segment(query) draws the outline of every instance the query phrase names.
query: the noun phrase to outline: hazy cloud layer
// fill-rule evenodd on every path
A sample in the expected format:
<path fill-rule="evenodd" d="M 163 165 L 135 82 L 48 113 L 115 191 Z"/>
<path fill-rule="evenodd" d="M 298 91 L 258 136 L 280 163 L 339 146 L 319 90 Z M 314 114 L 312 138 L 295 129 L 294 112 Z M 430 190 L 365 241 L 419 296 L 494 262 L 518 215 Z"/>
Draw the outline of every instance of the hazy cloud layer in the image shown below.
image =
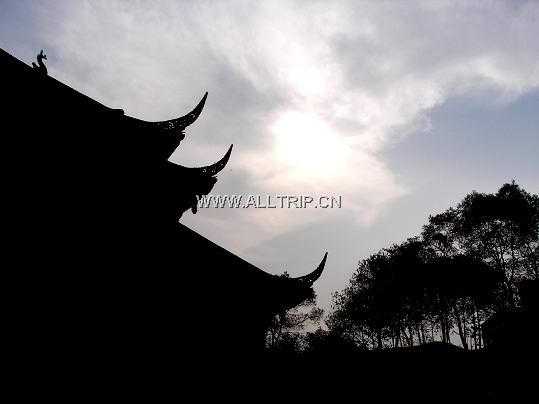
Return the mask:
<path fill-rule="evenodd" d="M 531 1 L 508 2 L 430 1 L 418 2 L 192 1 L 125 2 L 124 1 L 53 1 L 0 3 L 3 9 L 2 26 L 2 46 L 30 62 L 38 48 L 47 49 L 50 74 L 112 107 L 122 107 L 131 115 L 151 120 L 166 119 L 185 112 L 195 104 L 206 89 L 210 92 L 205 112 L 189 132 L 189 136 L 172 158 L 183 164 L 203 164 L 218 159 L 230 143 L 236 144 L 232 158 L 216 187 L 214 193 L 342 195 L 344 210 L 212 209 L 185 218 L 184 222 L 230 249 L 264 264 L 267 242 L 311 226 L 342 223 L 343 217 L 352 217 L 359 227 L 373 225 L 393 202 L 407 194 L 412 179 L 396 175 L 386 164 L 385 150 L 411 133 L 430 130 L 429 112 L 447 100 L 465 94 L 484 94 L 484 103 L 508 103 L 539 86 L 539 3 Z M 302 239 L 297 239 L 295 248 L 303 248 Z"/>

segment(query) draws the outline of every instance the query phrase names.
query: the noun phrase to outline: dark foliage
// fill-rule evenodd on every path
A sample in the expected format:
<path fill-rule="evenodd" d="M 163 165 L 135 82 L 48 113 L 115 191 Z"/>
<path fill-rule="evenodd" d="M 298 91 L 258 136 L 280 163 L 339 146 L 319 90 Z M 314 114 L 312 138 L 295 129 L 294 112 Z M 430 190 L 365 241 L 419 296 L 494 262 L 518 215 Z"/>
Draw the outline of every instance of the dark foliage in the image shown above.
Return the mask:
<path fill-rule="evenodd" d="M 331 331 L 347 337 L 359 345 L 378 349 L 429 344 L 437 339 L 448 345 L 456 335 L 463 349 L 480 349 L 484 347 L 481 324 L 495 313 L 509 309 L 519 309 L 517 286 L 525 279 L 538 279 L 538 239 L 539 197 L 526 192 L 513 182 L 502 186 L 496 194 L 471 193 L 456 207 L 430 217 L 421 235 L 383 250 L 361 261 L 348 286 L 334 295 L 334 309 L 327 322 Z"/>

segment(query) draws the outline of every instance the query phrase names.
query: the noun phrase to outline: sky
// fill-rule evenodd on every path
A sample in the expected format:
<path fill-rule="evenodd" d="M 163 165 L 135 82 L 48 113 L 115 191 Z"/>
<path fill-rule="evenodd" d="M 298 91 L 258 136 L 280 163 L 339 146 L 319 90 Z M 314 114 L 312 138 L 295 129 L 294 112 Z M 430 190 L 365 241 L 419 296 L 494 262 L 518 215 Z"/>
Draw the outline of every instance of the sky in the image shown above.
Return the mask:
<path fill-rule="evenodd" d="M 313 270 L 327 250 L 329 254 L 325 272 L 315 285 L 320 306 L 330 309 L 331 294 L 345 286 L 359 260 L 380 249 L 418 234 L 429 216 L 456 204 L 470 191 L 495 192 L 503 183 L 515 180 L 531 193 L 539 193 L 539 1 L 218 1 L 134 1 L 0 0 L 0 47 L 29 64 L 41 48 L 45 50 L 50 75 L 110 107 L 124 109 L 128 115 L 147 120 L 163 120 L 182 115 L 194 107 L 206 90 L 209 94 L 205 109 L 170 160 L 187 166 L 205 165 L 219 159 L 233 143 L 234 153 L 211 193 L 221 195 L 341 196 L 342 208 L 326 209 L 200 209 L 196 215 L 185 213 L 182 222 L 215 242 L 270 273 L 298 276 Z"/>

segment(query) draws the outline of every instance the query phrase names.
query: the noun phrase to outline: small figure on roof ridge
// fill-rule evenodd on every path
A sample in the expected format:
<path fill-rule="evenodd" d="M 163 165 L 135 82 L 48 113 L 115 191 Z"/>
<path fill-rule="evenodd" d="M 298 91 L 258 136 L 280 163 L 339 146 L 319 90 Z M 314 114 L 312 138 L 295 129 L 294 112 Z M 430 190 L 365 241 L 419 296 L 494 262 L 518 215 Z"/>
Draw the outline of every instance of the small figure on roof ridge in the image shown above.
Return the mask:
<path fill-rule="evenodd" d="M 38 64 L 36 66 L 36 63 L 32 62 L 32 66 L 35 70 L 41 74 L 46 75 L 48 74 L 48 72 L 43 60 L 47 60 L 47 56 L 43 53 L 42 49 L 39 54 L 37 56 L 37 60 Z"/>

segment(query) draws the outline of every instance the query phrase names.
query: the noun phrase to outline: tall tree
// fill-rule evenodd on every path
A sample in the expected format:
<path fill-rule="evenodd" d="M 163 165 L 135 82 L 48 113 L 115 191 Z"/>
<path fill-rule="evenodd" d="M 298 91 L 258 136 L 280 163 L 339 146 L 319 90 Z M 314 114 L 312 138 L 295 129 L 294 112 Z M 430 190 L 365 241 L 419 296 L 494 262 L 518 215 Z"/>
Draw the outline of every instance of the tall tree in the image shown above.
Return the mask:
<path fill-rule="evenodd" d="M 485 194 L 474 192 L 466 196 L 456 208 L 451 208 L 441 214 L 429 217 L 429 222 L 424 228 L 422 237 L 439 256 L 448 257 L 458 254 L 463 254 L 480 259 L 503 275 L 503 281 L 498 302 L 499 309 L 514 308 L 517 304 L 517 286 L 520 281 L 527 278 L 535 279 L 539 278 L 538 261 L 539 213 L 539 197 L 528 193 L 513 182 L 502 186 L 496 194 Z"/>

